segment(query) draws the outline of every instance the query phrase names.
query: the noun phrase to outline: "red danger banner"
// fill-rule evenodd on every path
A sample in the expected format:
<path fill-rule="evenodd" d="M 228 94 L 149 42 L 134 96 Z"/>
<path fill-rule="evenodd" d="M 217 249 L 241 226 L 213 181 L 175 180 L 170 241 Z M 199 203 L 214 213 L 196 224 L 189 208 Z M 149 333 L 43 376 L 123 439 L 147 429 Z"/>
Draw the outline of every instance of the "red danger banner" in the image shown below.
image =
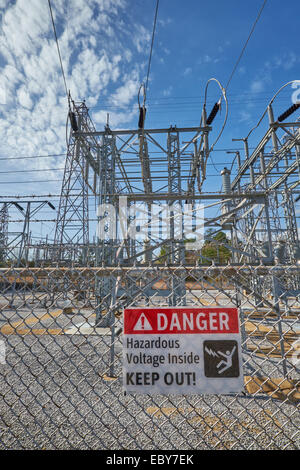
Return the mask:
<path fill-rule="evenodd" d="M 177 307 L 175 308 L 129 308 L 124 310 L 124 334 L 152 334 L 156 335 L 185 334 L 232 334 L 239 333 L 238 309 L 234 308 L 226 308 L 222 307 L 210 308 L 201 307 L 193 308 Z"/>

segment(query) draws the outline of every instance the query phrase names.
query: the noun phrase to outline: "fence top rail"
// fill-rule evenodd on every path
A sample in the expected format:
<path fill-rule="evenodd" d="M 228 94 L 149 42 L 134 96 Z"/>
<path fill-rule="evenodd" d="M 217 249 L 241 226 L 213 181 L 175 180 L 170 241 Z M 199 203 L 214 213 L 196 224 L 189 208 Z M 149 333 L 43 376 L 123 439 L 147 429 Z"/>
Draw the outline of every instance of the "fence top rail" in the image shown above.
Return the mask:
<path fill-rule="evenodd" d="M 229 275 L 232 273 L 255 274 L 261 275 L 268 274 L 280 275 L 286 273 L 300 274 L 300 265 L 246 265 L 231 265 L 222 266 L 212 265 L 211 266 L 179 265 L 165 266 L 167 265 L 147 266 L 128 266 L 84 267 L 16 267 L 0 268 L 0 277 L 3 278 L 10 275 L 26 276 L 33 275 L 48 275 L 52 274 L 57 275 L 64 275 L 68 274 L 72 275 L 99 274 L 115 273 L 120 274 L 133 273 L 137 273 L 178 272 L 189 274 L 190 273 L 200 274 L 203 273 L 217 273 Z"/>

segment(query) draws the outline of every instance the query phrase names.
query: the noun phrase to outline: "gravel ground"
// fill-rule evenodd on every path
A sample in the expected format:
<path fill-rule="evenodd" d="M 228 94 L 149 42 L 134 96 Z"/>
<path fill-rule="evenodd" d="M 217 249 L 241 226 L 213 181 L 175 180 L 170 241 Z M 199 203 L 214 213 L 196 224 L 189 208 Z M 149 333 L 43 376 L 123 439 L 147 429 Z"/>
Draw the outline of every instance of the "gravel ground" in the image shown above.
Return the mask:
<path fill-rule="evenodd" d="M 171 395 L 167 396 L 153 395 L 124 395 L 122 390 L 121 343 L 119 338 L 115 350 L 114 373 L 117 378 L 111 381 L 105 377 L 109 370 L 110 351 L 110 336 L 57 335 L 23 336 L 12 335 L 4 338 L 7 347 L 6 364 L 0 366 L 0 449 L 157 449 L 161 450 L 212 449 L 300 449 L 300 402 L 280 401 L 261 393 L 254 397 L 246 394 L 232 395 Z M 282 376 L 282 372 L 276 360 L 245 354 L 244 375 L 254 375 L 258 372 L 268 377 Z"/>

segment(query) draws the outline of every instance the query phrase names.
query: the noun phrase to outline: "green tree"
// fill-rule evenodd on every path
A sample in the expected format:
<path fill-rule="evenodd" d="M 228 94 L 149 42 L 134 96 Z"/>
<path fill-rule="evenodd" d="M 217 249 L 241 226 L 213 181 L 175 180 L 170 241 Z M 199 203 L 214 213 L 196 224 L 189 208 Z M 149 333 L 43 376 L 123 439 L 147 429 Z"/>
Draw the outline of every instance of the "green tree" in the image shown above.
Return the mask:
<path fill-rule="evenodd" d="M 226 234 L 223 232 L 219 232 L 215 235 L 212 235 L 214 230 L 210 229 L 205 233 L 205 239 L 204 244 L 201 250 L 200 257 L 200 263 L 205 265 L 209 265 L 213 262 L 220 264 L 226 264 L 231 257 L 231 251 L 224 244 L 230 245 L 230 240 L 228 240 Z"/>

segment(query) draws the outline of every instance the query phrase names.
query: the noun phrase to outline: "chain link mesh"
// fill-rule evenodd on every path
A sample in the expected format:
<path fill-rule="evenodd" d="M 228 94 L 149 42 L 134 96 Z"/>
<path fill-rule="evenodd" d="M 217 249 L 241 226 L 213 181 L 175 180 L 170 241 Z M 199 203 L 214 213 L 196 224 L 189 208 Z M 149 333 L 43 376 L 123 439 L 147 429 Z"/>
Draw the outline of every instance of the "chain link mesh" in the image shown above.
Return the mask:
<path fill-rule="evenodd" d="M 300 357 L 299 323 L 300 301 L 300 266 L 229 266 L 190 267 L 144 266 L 124 268 L 12 268 L 0 270 L 1 295 L 0 346 L 0 448 L 21 449 L 206 449 L 298 449 L 300 442 L 300 381 L 299 377 Z M 179 305 L 238 307 L 242 336 L 244 388 L 240 394 L 216 395 L 154 395 L 124 394 L 122 387 L 122 345 L 123 311 L 125 307 L 178 305 L 180 299 Z"/>

